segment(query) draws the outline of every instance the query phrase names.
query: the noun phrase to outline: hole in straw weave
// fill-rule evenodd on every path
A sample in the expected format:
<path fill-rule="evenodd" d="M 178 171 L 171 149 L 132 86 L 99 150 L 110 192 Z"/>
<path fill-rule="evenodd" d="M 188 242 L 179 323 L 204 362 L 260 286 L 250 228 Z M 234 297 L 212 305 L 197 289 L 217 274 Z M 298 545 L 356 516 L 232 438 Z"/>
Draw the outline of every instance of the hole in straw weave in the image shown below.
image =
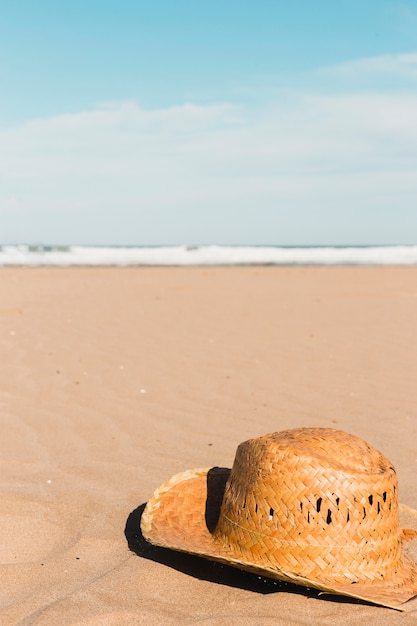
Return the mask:
<path fill-rule="evenodd" d="M 332 513 L 330 509 L 329 509 L 327 513 L 326 523 L 328 524 L 332 523 Z"/>
<path fill-rule="evenodd" d="M 336 497 L 336 505 L 339 510 L 339 505 L 340 499 L 339 497 Z"/>
<path fill-rule="evenodd" d="M 385 490 L 383 493 L 383 500 L 385 504 L 387 497 L 387 493 Z"/>
<path fill-rule="evenodd" d="M 316 501 L 316 508 L 317 512 L 319 512 L 321 507 L 322 502 L 322 498 L 320 496 Z"/>
<path fill-rule="evenodd" d="M 349 522 L 350 521 L 350 517 L 349 510 L 347 512 L 347 517 L 346 521 Z"/>
<path fill-rule="evenodd" d="M 300 502 L 300 509 L 301 513 L 303 509 L 303 504 L 304 503 Z"/>
<path fill-rule="evenodd" d="M 269 520 L 272 520 L 273 518 L 274 513 L 274 509 L 272 508 L 270 508 L 269 515 Z"/>
<path fill-rule="evenodd" d="M 381 509 L 380 504 L 378 501 L 377 508 L 377 514 L 379 514 Z"/>
<path fill-rule="evenodd" d="M 373 502 L 373 496 L 371 493 L 368 497 L 369 504 L 372 506 Z"/>
<path fill-rule="evenodd" d="M 363 507 L 363 519 L 365 519 L 367 514 L 366 509 L 367 508 Z"/>

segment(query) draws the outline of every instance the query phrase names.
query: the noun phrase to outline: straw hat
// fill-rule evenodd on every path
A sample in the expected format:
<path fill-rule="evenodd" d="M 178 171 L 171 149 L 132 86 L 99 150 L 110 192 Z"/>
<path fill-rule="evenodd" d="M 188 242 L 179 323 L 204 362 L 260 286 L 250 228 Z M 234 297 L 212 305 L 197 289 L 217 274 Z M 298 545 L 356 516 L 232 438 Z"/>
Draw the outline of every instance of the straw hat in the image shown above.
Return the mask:
<path fill-rule="evenodd" d="M 400 529 L 397 476 L 392 464 L 379 452 L 358 437 L 337 430 L 324 428 L 298 428 L 268 435 L 247 441 L 238 446 L 232 470 L 220 468 L 190 470 L 173 477 L 158 488 L 147 504 L 141 520 L 141 528 L 145 539 L 156 545 L 198 555 L 270 577 L 339 594 L 358 598 L 395 608 L 417 594 L 417 565 L 406 556 L 402 548 L 404 542 L 417 536 L 417 530 Z"/>

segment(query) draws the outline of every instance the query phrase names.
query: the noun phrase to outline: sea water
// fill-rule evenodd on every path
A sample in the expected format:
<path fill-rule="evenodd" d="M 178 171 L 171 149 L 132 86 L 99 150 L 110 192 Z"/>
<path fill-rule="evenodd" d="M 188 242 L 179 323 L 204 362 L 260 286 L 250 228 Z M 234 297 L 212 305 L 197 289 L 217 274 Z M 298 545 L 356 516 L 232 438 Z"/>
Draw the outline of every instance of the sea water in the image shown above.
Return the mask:
<path fill-rule="evenodd" d="M 213 245 L 191 246 L 116 247 L 92 246 L 70 246 L 66 247 L 17 245 L 0 247 L 0 266 L 223 266 L 248 265 L 417 265 L 417 245 L 391 246 L 362 246 L 358 247 L 330 246 L 304 247 L 260 246 L 223 246 Z"/>

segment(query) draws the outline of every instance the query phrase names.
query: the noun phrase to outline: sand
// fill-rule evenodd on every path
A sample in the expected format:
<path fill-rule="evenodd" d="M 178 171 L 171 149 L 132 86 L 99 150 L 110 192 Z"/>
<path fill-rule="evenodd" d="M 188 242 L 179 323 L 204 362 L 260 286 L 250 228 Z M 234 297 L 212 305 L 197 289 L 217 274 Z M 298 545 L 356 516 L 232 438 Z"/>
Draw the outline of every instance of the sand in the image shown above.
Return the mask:
<path fill-rule="evenodd" d="M 334 426 L 362 437 L 385 454 L 397 467 L 402 501 L 417 509 L 417 268 L 4 268 L 0 270 L 0 322 L 1 344 L 0 377 L 1 463 L 0 623 L 6 625 L 57 625 L 204 624 L 208 626 L 295 624 L 417 624 L 417 603 L 404 613 L 337 598 L 325 598 L 297 587 L 277 584 L 190 556 L 148 548 L 137 533 L 142 506 L 159 484 L 182 469 L 214 465 L 232 466 L 236 444 L 250 437 L 297 426 Z"/>

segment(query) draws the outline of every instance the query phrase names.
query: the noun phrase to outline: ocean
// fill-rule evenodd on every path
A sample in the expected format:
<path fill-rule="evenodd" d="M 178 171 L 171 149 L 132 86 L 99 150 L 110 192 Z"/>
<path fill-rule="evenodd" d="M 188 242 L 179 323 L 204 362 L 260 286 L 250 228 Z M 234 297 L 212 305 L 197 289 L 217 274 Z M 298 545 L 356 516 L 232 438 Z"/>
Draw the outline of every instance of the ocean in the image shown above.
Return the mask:
<path fill-rule="evenodd" d="M 265 246 L 225 246 L 213 245 L 191 246 L 118 247 L 92 246 L 46 246 L 4 245 L 0 248 L 0 266 L 229 266 L 256 265 L 289 266 L 294 265 L 311 266 L 372 265 L 384 266 L 389 265 L 417 265 L 417 245 L 379 246 L 327 246 L 307 247 Z"/>

